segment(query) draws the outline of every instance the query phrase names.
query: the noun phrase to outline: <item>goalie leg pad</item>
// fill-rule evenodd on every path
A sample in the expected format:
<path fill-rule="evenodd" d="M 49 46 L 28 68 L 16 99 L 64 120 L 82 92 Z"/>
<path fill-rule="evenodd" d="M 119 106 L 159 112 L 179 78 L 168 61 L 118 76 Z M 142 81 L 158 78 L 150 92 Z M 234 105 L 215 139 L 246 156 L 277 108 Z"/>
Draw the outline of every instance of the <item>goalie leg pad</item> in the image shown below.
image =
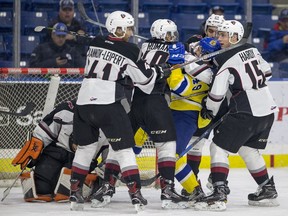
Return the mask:
<path fill-rule="evenodd" d="M 23 147 L 13 160 L 12 163 L 13 166 L 20 165 L 22 170 L 23 169 L 27 166 L 28 162 L 29 164 L 30 159 L 32 159 L 36 160 L 39 156 L 43 148 L 43 143 L 40 139 L 33 137 L 32 136 L 31 140 L 26 141 Z"/>
<path fill-rule="evenodd" d="M 34 178 L 34 172 L 32 171 L 30 172 L 26 172 L 24 173 L 20 176 L 22 189 L 24 196 L 24 200 L 27 202 L 37 201 L 38 202 L 48 202 L 52 201 L 52 199 L 51 195 L 37 195 L 36 190 Z"/>

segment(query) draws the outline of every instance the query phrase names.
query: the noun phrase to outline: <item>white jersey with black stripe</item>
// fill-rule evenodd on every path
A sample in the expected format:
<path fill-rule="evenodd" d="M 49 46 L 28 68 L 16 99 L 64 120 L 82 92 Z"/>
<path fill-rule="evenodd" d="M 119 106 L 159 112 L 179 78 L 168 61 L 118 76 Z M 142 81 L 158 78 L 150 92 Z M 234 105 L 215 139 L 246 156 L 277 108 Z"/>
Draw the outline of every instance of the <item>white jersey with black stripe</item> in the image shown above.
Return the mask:
<path fill-rule="evenodd" d="M 214 78 L 212 86 L 209 92 L 206 106 L 210 110 L 212 110 L 214 115 L 216 115 L 220 106 L 229 88 L 232 94 L 229 107 L 232 112 L 237 112 L 248 113 L 258 117 L 268 115 L 278 110 L 277 106 L 270 92 L 266 82 L 267 80 L 265 75 L 270 73 L 271 70 L 269 65 L 261 56 L 258 50 L 253 45 L 245 44 L 244 45 L 228 51 L 215 57 L 214 62 L 218 67 L 218 71 Z"/>
<path fill-rule="evenodd" d="M 99 36 L 92 41 L 87 52 L 87 56 L 85 70 L 85 77 L 82 83 L 78 96 L 77 105 L 94 104 L 110 104 L 125 98 L 125 85 L 122 84 L 123 80 L 128 79 L 131 81 L 131 85 L 136 84 L 143 86 L 143 91 L 148 94 L 152 91 L 157 75 L 155 69 L 150 68 L 150 66 L 143 61 L 137 60 L 139 53 L 139 49 L 136 45 L 116 38 Z"/>

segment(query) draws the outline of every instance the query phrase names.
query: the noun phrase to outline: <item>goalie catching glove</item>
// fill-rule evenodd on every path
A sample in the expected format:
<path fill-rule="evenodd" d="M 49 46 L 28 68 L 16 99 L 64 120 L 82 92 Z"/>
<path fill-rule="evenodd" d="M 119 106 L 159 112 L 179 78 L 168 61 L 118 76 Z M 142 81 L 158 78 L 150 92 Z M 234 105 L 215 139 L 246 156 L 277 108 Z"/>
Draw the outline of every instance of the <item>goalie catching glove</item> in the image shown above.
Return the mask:
<path fill-rule="evenodd" d="M 20 151 L 13 160 L 12 163 L 12 165 L 17 166 L 15 165 L 20 165 L 21 169 L 22 170 L 26 168 L 31 160 L 36 160 L 39 156 L 42 151 L 43 147 L 44 147 L 43 142 L 39 139 L 35 137 L 32 137 L 30 140 L 26 141 L 24 145 Z"/>

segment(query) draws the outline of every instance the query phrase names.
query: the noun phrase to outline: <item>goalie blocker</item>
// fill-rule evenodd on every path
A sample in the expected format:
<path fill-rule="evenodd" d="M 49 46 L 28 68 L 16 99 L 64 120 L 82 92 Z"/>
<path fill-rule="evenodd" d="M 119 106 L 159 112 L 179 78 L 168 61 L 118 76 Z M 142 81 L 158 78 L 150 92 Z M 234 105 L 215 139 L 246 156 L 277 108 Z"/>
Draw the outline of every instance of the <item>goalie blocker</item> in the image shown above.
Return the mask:
<path fill-rule="evenodd" d="M 37 194 L 35 185 L 34 174 L 33 170 L 25 172 L 20 176 L 22 189 L 24 196 L 24 200 L 27 202 L 48 202 L 52 201 L 63 202 L 68 202 L 70 194 L 70 187 L 71 169 L 63 167 L 60 174 L 57 184 L 54 191 L 54 195 L 49 194 L 45 195 L 41 195 Z M 97 174 L 93 173 L 87 175 L 85 181 L 83 188 L 83 195 L 86 200 L 90 202 L 90 196 L 95 189 L 100 187 L 101 179 Z"/>

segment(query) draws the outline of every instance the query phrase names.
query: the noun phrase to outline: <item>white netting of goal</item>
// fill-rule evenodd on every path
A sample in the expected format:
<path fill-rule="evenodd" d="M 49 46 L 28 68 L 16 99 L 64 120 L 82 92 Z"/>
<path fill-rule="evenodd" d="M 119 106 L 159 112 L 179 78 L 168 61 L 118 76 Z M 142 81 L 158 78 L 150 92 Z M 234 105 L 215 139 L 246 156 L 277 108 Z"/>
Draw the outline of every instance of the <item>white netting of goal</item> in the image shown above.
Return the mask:
<path fill-rule="evenodd" d="M 15 178 L 20 171 L 19 167 L 14 167 L 11 162 L 15 156 L 23 146 L 28 132 L 33 130 L 42 118 L 43 112 L 47 114 L 57 105 L 62 102 L 76 98 L 83 78 L 83 69 L 73 68 L 68 69 L 60 68 L 0 68 L 0 110 L 7 112 L 20 112 L 25 106 L 26 102 L 34 102 L 36 106 L 31 113 L 26 116 L 22 117 L 4 114 L 0 114 L 0 180 L 10 180 Z M 152 141 L 149 140 L 145 142 L 142 152 L 136 156 L 140 172 L 141 179 L 145 179 L 153 177 L 156 173 L 156 152 L 155 147 Z"/>

